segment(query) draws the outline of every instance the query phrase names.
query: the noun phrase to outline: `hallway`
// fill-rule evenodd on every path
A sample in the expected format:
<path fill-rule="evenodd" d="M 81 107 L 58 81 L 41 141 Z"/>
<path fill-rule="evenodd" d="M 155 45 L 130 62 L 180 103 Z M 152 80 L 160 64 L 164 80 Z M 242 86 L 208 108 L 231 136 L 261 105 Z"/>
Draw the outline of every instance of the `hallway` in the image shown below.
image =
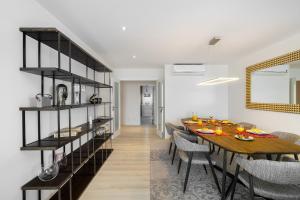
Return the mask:
<path fill-rule="evenodd" d="M 120 135 L 115 139 L 113 141 L 113 145 L 114 151 L 108 160 L 89 185 L 81 197 L 82 200 L 112 200 L 116 199 L 131 200 L 137 199 L 144 200 L 150 199 L 150 140 L 160 140 L 158 136 L 155 133 L 156 129 L 151 127 L 129 126 L 127 127 L 122 127 Z"/>

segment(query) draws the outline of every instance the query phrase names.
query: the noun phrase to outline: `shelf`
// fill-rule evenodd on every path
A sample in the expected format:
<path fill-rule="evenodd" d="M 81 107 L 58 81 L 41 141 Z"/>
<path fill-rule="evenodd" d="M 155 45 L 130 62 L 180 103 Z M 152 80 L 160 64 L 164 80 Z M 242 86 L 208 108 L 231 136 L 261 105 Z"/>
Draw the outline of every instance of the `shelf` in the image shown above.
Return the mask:
<path fill-rule="evenodd" d="M 24 27 L 19 30 L 28 36 L 58 51 L 58 37 L 60 34 L 60 52 L 65 55 L 69 57 L 69 43 L 71 43 L 71 53 L 70 57 L 86 66 L 99 72 L 113 72 L 102 63 L 92 56 L 78 45 L 66 36 L 61 32 L 55 28 L 40 28 Z"/>
<path fill-rule="evenodd" d="M 50 190 L 59 189 L 67 183 L 72 176 L 72 174 L 74 174 L 89 161 L 98 151 L 104 142 L 108 140 L 111 135 L 112 134 L 107 134 L 105 138 L 100 138 L 100 136 L 96 136 L 95 139 L 100 141 L 99 143 L 95 143 L 94 148 L 95 146 L 95 151 L 85 158 L 81 163 L 77 163 L 77 166 L 74 162 L 74 172 L 72 173 L 70 161 L 71 161 L 71 154 L 68 154 L 67 157 L 68 161 L 68 165 L 65 167 L 61 167 L 58 176 L 54 179 L 50 181 L 45 182 L 41 181 L 37 176 L 28 182 L 23 186 L 22 185 L 22 190 Z M 93 144 L 92 140 L 91 140 L 83 145 L 82 144 L 81 150 L 83 151 L 87 151 L 87 146 L 92 146 Z M 73 152 L 78 152 L 79 154 L 79 148 L 78 148 Z"/>
<path fill-rule="evenodd" d="M 81 146 L 81 160 L 80 157 L 80 148 L 77 148 L 73 153 L 73 164 L 74 162 L 73 168 L 73 172 L 76 173 L 90 158 L 94 156 L 93 149 L 93 145 L 92 138 L 90 141 Z M 106 142 L 112 135 L 111 133 L 107 133 L 105 134 L 100 136 L 98 135 L 94 137 L 94 147 L 95 153 L 97 152 L 104 142 Z M 59 170 L 64 173 L 68 173 L 72 172 L 72 167 L 73 166 L 69 165 L 61 169 Z M 67 162 L 70 163 L 71 161 L 71 155 L 70 153 L 67 157 Z M 89 153 L 88 150 L 88 146 L 89 148 Z"/>
<path fill-rule="evenodd" d="M 80 196 L 94 177 L 93 166 L 92 160 L 89 160 L 86 165 L 75 174 L 72 178 L 72 189 L 71 193 L 72 195 L 72 199 L 78 199 L 81 197 Z M 61 189 L 61 199 L 70 199 L 70 190 L 69 185 L 65 184 Z M 106 150 L 101 150 L 103 151 L 107 151 L 107 156 L 102 157 L 101 152 L 99 150 L 97 154 L 96 152 L 96 161 L 100 161 L 101 160 L 105 161 L 110 155 L 112 153 L 113 149 L 104 149 Z M 98 162 L 96 166 L 96 173 L 98 172 L 103 165 L 104 162 Z M 58 192 L 57 192 L 49 199 L 52 200 L 59 200 L 58 196 Z"/>
<path fill-rule="evenodd" d="M 79 133 L 74 137 L 61 137 L 59 141 L 58 138 L 54 138 L 54 136 L 50 136 L 40 140 L 41 141 L 35 141 L 24 146 L 19 149 L 24 150 L 54 150 L 58 149 L 71 142 L 88 133 L 94 130 L 95 129 L 97 130 L 102 125 L 112 120 L 112 118 L 105 118 L 105 119 L 100 117 L 100 118 L 94 120 L 94 123 L 92 128 L 89 128 L 89 124 L 87 123 L 80 125 L 82 127 L 82 131 Z"/>
<path fill-rule="evenodd" d="M 99 105 L 111 104 L 111 102 L 103 102 L 100 104 L 85 103 L 79 104 L 69 105 L 59 106 L 55 106 L 39 107 L 20 107 L 19 110 L 22 111 L 53 111 L 62 110 L 78 108 L 94 106 L 94 105 L 98 106 Z"/>
<path fill-rule="evenodd" d="M 25 67 L 27 68 L 20 68 L 20 72 L 21 71 L 32 74 L 39 75 L 44 75 L 44 77 L 53 78 L 60 80 L 71 82 L 74 81 L 74 83 L 78 84 L 81 83 L 82 85 L 86 85 L 91 86 L 98 88 L 112 88 L 112 86 L 105 84 L 86 78 L 67 71 L 65 70 L 53 67 L 43 67 L 39 68 L 35 67 L 29 67 L 31 68 Z"/>

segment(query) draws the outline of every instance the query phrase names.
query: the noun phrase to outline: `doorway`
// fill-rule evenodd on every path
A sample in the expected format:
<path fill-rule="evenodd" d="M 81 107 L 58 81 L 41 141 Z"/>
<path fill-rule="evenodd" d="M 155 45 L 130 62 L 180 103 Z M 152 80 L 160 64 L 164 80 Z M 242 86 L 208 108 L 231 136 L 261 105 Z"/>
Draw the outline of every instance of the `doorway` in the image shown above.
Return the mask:
<path fill-rule="evenodd" d="M 143 125 L 150 126 L 157 124 L 157 112 L 158 108 L 157 99 L 157 88 L 156 81 L 120 81 L 120 122 L 122 126 L 139 126 Z"/>
<path fill-rule="evenodd" d="M 141 105 L 141 116 L 140 114 L 141 120 L 141 125 L 154 125 L 154 94 L 155 87 L 153 86 L 147 85 L 143 85 L 140 87 Z"/>

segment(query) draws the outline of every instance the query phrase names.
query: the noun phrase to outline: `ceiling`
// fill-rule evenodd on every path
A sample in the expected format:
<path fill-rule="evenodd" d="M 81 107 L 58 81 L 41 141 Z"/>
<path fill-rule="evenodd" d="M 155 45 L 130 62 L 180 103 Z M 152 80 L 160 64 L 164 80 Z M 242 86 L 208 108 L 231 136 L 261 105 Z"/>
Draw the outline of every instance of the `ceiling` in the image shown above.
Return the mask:
<path fill-rule="evenodd" d="M 53 14 L 77 35 L 107 62 L 114 68 L 158 68 L 170 63 L 194 63 L 227 64 L 240 57 L 297 33 L 300 32 L 300 0 L 294 0 L 62 0 L 36 0 Z M 215 46 L 208 46 L 209 41 L 213 36 L 218 36 L 223 39 Z M 126 31 L 122 31 L 122 26 L 126 26 Z"/>

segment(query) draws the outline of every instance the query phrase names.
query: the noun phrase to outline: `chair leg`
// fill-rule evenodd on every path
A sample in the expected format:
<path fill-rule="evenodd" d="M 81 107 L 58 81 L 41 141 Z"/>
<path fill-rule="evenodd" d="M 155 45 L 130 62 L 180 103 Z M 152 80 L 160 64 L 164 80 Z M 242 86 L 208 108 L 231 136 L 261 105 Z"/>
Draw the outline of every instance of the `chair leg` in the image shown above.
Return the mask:
<path fill-rule="evenodd" d="M 230 166 L 232 164 L 235 154 L 236 153 L 232 153 L 232 155 L 230 161 Z"/>
<path fill-rule="evenodd" d="M 281 154 L 277 154 L 276 161 L 279 161 L 281 157 Z"/>
<path fill-rule="evenodd" d="M 172 166 L 174 162 L 174 161 L 177 148 L 176 143 L 175 145 L 172 158 Z"/>
<path fill-rule="evenodd" d="M 206 166 L 203 164 L 203 167 L 206 173 L 207 174 L 208 174 Z"/>
<path fill-rule="evenodd" d="M 241 166 L 237 165 L 235 173 L 234 180 L 232 186 L 230 190 L 231 190 L 231 200 L 233 200 L 234 195 L 236 187 L 236 182 L 237 184 L 238 176 L 240 167 Z"/>
<path fill-rule="evenodd" d="M 184 188 L 183 192 L 185 193 L 188 181 L 190 171 L 193 155 L 192 151 L 191 153 L 190 151 L 189 158 L 187 168 L 187 170 L 184 184 Z"/>
<path fill-rule="evenodd" d="M 253 181 L 253 177 L 250 173 L 249 175 L 249 190 L 250 200 L 254 200 L 254 190 Z"/>
<path fill-rule="evenodd" d="M 219 155 L 221 149 L 222 148 L 218 147 L 217 155 Z"/>
<path fill-rule="evenodd" d="M 179 157 L 178 170 L 178 175 L 180 173 L 181 165 L 182 161 Z"/>
<path fill-rule="evenodd" d="M 295 161 L 296 159 L 298 162 L 299 158 L 297 154 L 296 154 L 294 154 Z"/>
<path fill-rule="evenodd" d="M 170 155 L 172 147 L 172 142 L 170 142 L 169 151 L 169 155 Z"/>
<path fill-rule="evenodd" d="M 220 185 L 219 184 L 215 171 L 213 165 L 209 154 L 205 154 L 206 157 L 209 163 L 210 168 L 212 172 L 214 180 L 219 192 L 221 193 Z"/>

